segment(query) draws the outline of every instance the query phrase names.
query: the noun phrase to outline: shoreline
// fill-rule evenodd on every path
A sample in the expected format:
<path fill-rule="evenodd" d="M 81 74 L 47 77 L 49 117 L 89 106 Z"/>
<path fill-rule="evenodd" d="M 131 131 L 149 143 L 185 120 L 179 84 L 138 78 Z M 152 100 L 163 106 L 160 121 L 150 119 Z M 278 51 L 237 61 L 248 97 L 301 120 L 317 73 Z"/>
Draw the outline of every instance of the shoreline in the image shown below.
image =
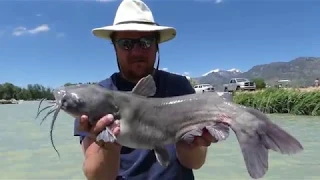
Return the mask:
<path fill-rule="evenodd" d="M 29 100 L 20 100 L 12 99 L 10 100 L 0 99 L 0 105 L 7 105 L 20 104 L 26 102 L 37 102 L 41 101 L 41 99 Z M 55 103 L 55 101 L 53 100 L 44 100 L 44 102 L 51 103 Z"/>
<path fill-rule="evenodd" d="M 1 99 L 0 101 L 0 105 L 13 104 L 19 104 L 19 101 L 21 100 L 10 99 L 12 100 L 7 100 Z"/>

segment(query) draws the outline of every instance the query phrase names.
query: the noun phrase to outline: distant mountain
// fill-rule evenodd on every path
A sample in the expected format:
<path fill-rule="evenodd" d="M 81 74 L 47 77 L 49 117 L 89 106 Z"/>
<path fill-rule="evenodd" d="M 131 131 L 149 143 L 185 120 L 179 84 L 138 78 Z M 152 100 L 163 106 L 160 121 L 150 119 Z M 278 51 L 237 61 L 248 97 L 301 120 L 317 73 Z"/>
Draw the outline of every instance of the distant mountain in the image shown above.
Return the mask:
<path fill-rule="evenodd" d="M 212 70 L 204 74 L 200 77 L 196 78 L 193 78 L 196 82 L 201 83 L 208 83 L 213 85 L 216 87 L 222 86 L 223 84 L 227 83 L 230 79 L 231 78 L 236 77 L 240 77 L 242 73 L 241 71 L 237 69 L 224 70 L 218 69 L 214 69 L 216 70 Z"/>
<path fill-rule="evenodd" d="M 320 78 L 320 57 L 300 57 L 295 59 L 288 62 L 275 62 L 267 64 L 257 65 L 252 68 L 246 72 L 242 72 L 237 69 L 224 70 L 216 69 L 204 74 L 200 77 L 192 78 L 199 83 L 207 83 L 211 84 L 215 86 L 219 89 L 221 89 L 223 84 L 227 83 L 232 78 L 239 77 L 250 78 L 263 78 L 268 84 L 273 85 L 277 80 L 282 79 L 286 79 L 291 80 L 294 86 L 309 86 L 313 84 L 315 78 Z"/>

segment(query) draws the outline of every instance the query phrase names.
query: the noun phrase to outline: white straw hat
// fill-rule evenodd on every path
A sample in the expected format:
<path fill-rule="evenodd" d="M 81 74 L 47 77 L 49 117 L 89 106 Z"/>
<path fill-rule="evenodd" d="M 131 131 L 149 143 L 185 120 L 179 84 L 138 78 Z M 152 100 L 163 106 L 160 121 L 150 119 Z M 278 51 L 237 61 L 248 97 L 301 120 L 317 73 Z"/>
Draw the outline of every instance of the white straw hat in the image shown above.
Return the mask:
<path fill-rule="evenodd" d="M 110 40 L 110 36 L 112 32 L 117 31 L 158 31 L 160 34 L 160 38 L 159 43 L 161 43 L 172 39 L 176 36 L 176 32 L 175 28 L 166 26 L 159 26 L 154 20 L 153 14 L 149 8 L 145 3 L 140 0 L 123 0 L 120 4 L 118 8 L 115 16 L 113 25 L 109 26 L 106 26 L 98 28 L 94 28 L 92 31 L 93 34 L 98 37 Z"/>

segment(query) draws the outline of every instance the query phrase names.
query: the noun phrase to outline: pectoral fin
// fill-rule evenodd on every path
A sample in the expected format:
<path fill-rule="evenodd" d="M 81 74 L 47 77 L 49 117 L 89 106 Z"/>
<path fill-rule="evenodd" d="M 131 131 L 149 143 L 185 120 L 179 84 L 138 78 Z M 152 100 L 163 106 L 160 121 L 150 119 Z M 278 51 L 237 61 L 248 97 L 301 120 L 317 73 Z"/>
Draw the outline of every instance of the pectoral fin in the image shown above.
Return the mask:
<path fill-rule="evenodd" d="M 229 126 L 226 125 L 222 123 L 217 123 L 209 126 L 205 126 L 205 127 L 210 134 L 212 136 L 216 139 L 214 140 L 220 141 L 225 140 L 229 135 Z M 203 128 L 201 127 L 194 129 L 184 134 L 181 138 L 183 140 L 191 144 L 196 136 L 201 136 L 203 133 Z"/>
<path fill-rule="evenodd" d="M 162 166 L 167 167 L 169 165 L 170 157 L 169 153 L 168 152 L 165 148 L 166 147 L 162 147 L 158 146 L 154 148 L 154 152 L 157 160 L 160 164 Z"/>
<path fill-rule="evenodd" d="M 97 137 L 96 136 L 96 141 L 98 142 L 102 140 L 102 141 L 106 142 L 110 142 L 112 143 L 116 141 L 116 138 L 112 131 L 107 127 L 106 128 L 106 129 L 99 133 Z"/>
<path fill-rule="evenodd" d="M 134 94 L 138 94 L 139 95 L 148 97 L 149 96 L 153 96 L 156 92 L 156 85 L 152 75 L 149 75 L 145 77 L 139 80 L 139 81 L 136 85 L 132 90 L 133 95 Z"/>
<path fill-rule="evenodd" d="M 212 126 L 206 126 L 206 128 L 211 135 L 212 136 L 218 141 L 226 140 L 229 135 L 229 133 L 230 129 L 228 125 L 222 123 L 218 123 Z"/>

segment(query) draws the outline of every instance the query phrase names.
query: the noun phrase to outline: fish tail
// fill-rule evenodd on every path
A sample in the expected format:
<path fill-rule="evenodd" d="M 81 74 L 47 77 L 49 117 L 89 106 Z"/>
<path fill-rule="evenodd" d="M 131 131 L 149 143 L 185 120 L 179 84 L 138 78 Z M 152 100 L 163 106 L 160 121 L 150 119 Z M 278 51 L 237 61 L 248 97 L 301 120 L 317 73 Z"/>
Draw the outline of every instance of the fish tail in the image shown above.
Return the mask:
<path fill-rule="evenodd" d="M 255 121 L 250 121 L 253 123 L 260 123 L 259 127 L 253 134 L 243 129 L 236 129 L 235 133 L 239 142 L 245 163 L 249 174 L 252 178 L 256 179 L 260 178 L 264 176 L 268 169 L 268 149 L 278 152 L 282 154 L 294 154 L 298 153 L 303 150 L 303 148 L 299 141 L 275 124 L 270 121 L 266 115 L 254 109 L 248 108 L 246 109 L 255 119 Z"/>

